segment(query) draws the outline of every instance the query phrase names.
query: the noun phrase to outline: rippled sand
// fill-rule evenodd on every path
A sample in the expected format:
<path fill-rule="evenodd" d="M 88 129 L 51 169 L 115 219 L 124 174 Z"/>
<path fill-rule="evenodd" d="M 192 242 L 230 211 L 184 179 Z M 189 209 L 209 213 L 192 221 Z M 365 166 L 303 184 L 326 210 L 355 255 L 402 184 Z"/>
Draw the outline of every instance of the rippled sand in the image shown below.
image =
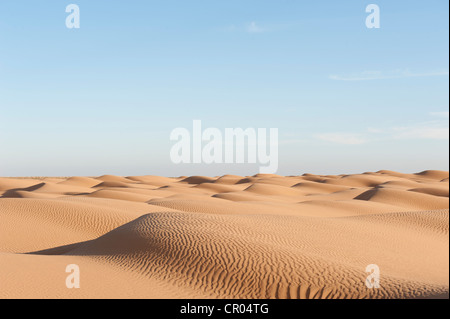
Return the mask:
<path fill-rule="evenodd" d="M 356 175 L 325 176 L 309 175 L 286 177 L 272 175 L 207 177 L 169 178 L 153 176 L 127 177 L 116 176 L 57 178 L 0 178 L 0 298 L 404 298 L 449 297 L 449 173 L 440 171 L 430 171 L 414 174 L 381 171 Z M 66 267 L 69 263 L 79 265 L 81 273 L 80 289 L 67 289 L 66 284 Z M 381 270 L 380 289 L 368 289 L 365 284 L 368 264 L 377 264 Z"/>

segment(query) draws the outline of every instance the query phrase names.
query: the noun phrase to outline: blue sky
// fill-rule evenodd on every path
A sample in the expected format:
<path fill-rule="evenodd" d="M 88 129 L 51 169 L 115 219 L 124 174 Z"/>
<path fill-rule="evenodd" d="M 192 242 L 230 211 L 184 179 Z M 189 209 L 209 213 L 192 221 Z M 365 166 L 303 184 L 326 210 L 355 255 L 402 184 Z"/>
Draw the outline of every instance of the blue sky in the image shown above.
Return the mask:
<path fill-rule="evenodd" d="M 218 175 L 228 173 L 248 175 L 257 173 L 258 165 L 173 165 L 169 156 L 173 142 L 169 140 L 170 132 L 177 127 L 191 128 L 193 120 L 200 119 L 206 127 L 229 128 L 278 128 L 280 136 L 279 174 L 326 173 L 350 173 L 388 169 L 410 172 L 432 169 L 448 170 L 449 38 L 448 1 L 369 1 L 221 0 L 169 1 L 3 0 L 0 5 L 0 176 L 58 176 L 111 174 L 126 175 Z M 381 8 L 381 29 L 367 29 L 365 7 L 373 2 Z M 77 4 L 81 11 L 81 29 L 67 29 L 65 7 L 72 3 Z"/>

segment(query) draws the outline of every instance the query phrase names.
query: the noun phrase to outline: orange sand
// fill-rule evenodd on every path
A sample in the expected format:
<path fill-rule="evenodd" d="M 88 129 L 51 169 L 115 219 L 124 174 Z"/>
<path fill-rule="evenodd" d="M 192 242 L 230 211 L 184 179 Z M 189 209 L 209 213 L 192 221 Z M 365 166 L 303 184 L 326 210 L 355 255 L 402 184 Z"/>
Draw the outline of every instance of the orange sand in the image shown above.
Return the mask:
<path fill-rule="evenodd" d="M 61 178 L 0 178 L 0 298 L 412 298 L 449 297 L 449 173 L 440 171 L 428 171 L 417 174 L 404 174 L 387 171 L 357 175 L 325 176 L 310 175 L 287 177 L 273 175 L 172 178 L 151 176 L 129 177 L 105 176 L 94 178 L 83 177 Z M 67 289 L 66 284 L 66 267 L 69 263 L 79 265 L 81 273 L 81 289 Z M 379 265 L 381 273 L 381 289 L 368 289 L 365 284 L 366 268 L 370 264 Z"/>

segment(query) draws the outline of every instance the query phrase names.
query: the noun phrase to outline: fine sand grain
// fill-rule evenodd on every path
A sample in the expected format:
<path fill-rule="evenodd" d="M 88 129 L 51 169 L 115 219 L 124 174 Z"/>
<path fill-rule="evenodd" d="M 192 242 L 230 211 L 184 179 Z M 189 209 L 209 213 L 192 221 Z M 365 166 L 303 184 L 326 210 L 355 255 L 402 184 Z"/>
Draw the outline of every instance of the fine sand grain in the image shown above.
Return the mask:
<path fill-rule="evenodd" d="M 354 175 L 324 176 L 307 174 L 300 176 L 257 175 L 250 177 L 228 175 L 216 178 L 200 176 L 170 178 L 154 176 L 116 176 L 56 178 L 0 178 L 0 298 L 300 298 L 448 298 L 449 288 L 449 172 L 427 171 L 416 174 L 405 174 L 389 171 Z M 66 284 L 66 265 L 78 264 L 81 274 L 80 289 L 67 289 Z M 366 288 L 366 266 L 377 264 L 381 272 L 379 289 Z"/>

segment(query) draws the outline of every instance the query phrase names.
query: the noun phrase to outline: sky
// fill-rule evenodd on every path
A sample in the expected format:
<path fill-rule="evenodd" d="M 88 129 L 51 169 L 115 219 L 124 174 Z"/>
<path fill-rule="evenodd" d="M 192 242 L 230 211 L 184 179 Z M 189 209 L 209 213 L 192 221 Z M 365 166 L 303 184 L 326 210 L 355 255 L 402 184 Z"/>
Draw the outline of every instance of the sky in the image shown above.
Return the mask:
<path fill-rule="evenodd" d="M 204 127 L 224 128 L 279 128 L 279 175 L 359 173 L 384 169 L 410 173 L 431 169 L 448 170 L 449 92 L 449 3 L 445 0 L 410 1 L 362 0 L 335 1 L 263 0 L 169 0 L 162 1 L 49 0 L 1 0 L 0 5 L 0 176 L 43 176 L 156 175 L 171 176 L 190 175 L 257 174 L 259 164 L 173 164 L 169 154 L 174 143 L 169 137 L 176 127 L 192 130 L 193 120 L 201 120 Z M 71 3 L 80 7 L 80 29 L 66 28 L 66 7 Z M 371 3 L 380 7 L 380 28 L 366 28 L 366 8 Z"/>

